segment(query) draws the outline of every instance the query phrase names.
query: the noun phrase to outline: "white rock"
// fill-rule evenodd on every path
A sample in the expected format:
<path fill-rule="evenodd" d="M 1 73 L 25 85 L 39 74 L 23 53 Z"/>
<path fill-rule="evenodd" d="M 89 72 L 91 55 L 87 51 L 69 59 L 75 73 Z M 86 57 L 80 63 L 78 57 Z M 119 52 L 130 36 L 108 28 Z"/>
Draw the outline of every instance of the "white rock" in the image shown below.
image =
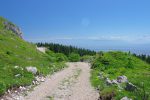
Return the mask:
<path fill-rule="evenodd" d="M 18 88 L 22 91 L 26 90 L 26 88 L 21 86 Z"/>
<path fill-rule="evenodd" d="M 35 84 L 37 85 L 41 84 L 37 81 L 35 81 Z"/>
<path fill-rule="evenodd" d="M 45 80 L 46 79 L 42 76 L 36 76 L 35 79 L 37 82 L 44 82 Z"/>
<path fill-rule="evenodd" d="M 10 93 L 10 92 L 9 88 L 7 92 Z"/>
<path fill-rule="evenodd" d="M 118 80 L 112 80 L 112 84 L 120 84 L 116 81 Z"/>
<path fill-rule="evenodd" d="M 122 83 L 128 82 L 127 77 L 123 75 L 124 76 L 119 76 L 118 75 L 117 82 Z"/>
<path fill-rule="evenodd" d="M 41 78 L 41 82 L 44 82 L 46 80 L 42 79 Z"/>
<path fill-rule="evenodd" d="M 16 68 L 16 69 L 20 67 L 18 66 L 13 67 Z"/>
<path fill-rule="evenodd" d="M 127 97 L 124 97 L 119 100 L 133 100 Z"/>
<path fill-rule="evenodd" d="M 37 73 L 37 68 L 36 67 L 28 66 L 30 67 L 26 67 L 27 71 L 32 73 L 35 74 Z"/>
<path fill-rule="evenodd" d="M 38 50 L 44 53 L 46 52 L 46 48 L 44 47 L 37 47 L 37 51 Z"/>
<path fill-rule="evenodd" d="M 37 75 L 35 78 L 36 81 L 40 82 L 40 79 Z"/>
<path fill-rule="evenodd" d="M 21 76 L 21 74 L 16 74 L 15 77 L 17 77 Z"/>
<path fill-rule="evenodd" d="M 112 83 L 112 81 L 108 78 L 106 78 L 106 83 L 109 85 L 113 84 Z"/>
<path fill-rule="evenodd" d="M 43 76 L 41 79 L 41 82 L 44 82 L 45 80 L 45 78 Z"/>
<path fill-rule="evenodd" d="M 33 81 L 31 82 L 35 85 L 36 84 L 35 81 Z"/>

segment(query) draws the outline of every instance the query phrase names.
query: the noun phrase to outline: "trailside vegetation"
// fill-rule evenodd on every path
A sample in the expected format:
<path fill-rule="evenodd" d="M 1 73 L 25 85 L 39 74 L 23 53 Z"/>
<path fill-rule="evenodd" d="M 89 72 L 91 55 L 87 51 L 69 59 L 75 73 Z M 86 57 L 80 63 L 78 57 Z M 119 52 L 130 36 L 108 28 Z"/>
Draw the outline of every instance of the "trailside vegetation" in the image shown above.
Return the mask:
<path fill-rule="evenodd" d="M 91 79 L 92 85 L 100 91 L 100 99 L 105 100 L 109 100 L 113 99 L 115 100 L 119 100 L 122 98 L 127 96 L 127 97 L 132 99 L 133 100 L 149 100 L 150 90 L 150 65 L 147 63 L 129 53 L 125 52 L 115 51 L 111 51 L 109 52 L 101 52 L 97 53 L 96 58 L 93 62 L 92 64 Z M 121 81 L 124 80 L 124 82 L 120 82 L 121 79 Z"/>
<path fill-rule="evenodd" d="M 70 59 L 68 60 L 72 62 L 76 62 L 80 61 L 80 55 L 76 53 L 71 53 L 68 58 Z"/>

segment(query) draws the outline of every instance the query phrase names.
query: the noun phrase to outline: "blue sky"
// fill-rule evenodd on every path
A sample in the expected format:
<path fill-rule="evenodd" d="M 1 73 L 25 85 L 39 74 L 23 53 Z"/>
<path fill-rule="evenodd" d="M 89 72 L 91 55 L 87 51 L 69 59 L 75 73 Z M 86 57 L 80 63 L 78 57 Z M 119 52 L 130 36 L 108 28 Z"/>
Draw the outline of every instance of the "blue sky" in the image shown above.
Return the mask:
<path fill-rule="evenodd" d="M 55 42 L 65 44 L 70 44 L 78 46 L 87 48 L 100 49 L 138 49 L 136 48 L 143 49 L 150 49 L 146 46 L 150 44 L 150 1 L 148 0 L 0 0 L 0 15 L 8 19 L 16 24 L 22 28 L 23 34 L 25 40 L 35 42 L 39 41 L 48 42 Z"/>

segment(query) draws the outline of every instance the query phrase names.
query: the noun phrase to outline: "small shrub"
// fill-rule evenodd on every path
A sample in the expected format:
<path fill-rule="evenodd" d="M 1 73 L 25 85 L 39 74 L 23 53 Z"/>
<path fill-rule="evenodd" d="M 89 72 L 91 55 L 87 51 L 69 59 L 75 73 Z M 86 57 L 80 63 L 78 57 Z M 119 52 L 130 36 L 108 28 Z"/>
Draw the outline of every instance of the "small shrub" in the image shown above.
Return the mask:
<path fill-rule="evenodd" d="M 56 61 L 60 62 L 65 61 L 69 60 L 68 59 L 67 56 L 61 53 L 56 53 Z"/>
<path fill-rule="evenodd" d="M 85 55 L 81 57 L 81 61 L 84 62 L 92 62 L 94 60 L 94 56 Z"/>
<path fill-rule="evenodd" d="M 72 62 L 76 62 L 80 61 L 80 55 L 75 53 L 71 53 L 69 56 L 69 60 Z"/>
<path fill-rule="evenodd" d="M 9 51 L 6 52 L 7 55 L 11 55 L 13 53 Z"/>

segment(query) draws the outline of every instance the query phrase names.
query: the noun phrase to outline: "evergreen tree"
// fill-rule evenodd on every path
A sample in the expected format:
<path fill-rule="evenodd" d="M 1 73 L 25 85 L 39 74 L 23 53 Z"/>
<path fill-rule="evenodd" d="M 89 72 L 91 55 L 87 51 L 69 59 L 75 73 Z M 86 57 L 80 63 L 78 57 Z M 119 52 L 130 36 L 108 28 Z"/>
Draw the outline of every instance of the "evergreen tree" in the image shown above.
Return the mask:
<path fill-rule="evenodd" d="M 87 55 L 91 55 L 91 56 L 96 54 L 96 52 L 91 50 L 80 48 L 75 47 L 70 45 L 70 46 L 63 45 L 59 44 L 49 43 L 37 43 L 35 44 L 39 47 L 45 47 L 52 51 L 56 53 L 62 53 L 66 55 L 67 56 L 68 56 L 72 53 L 76 53 L 80 55 L 81 56 Z"/>

